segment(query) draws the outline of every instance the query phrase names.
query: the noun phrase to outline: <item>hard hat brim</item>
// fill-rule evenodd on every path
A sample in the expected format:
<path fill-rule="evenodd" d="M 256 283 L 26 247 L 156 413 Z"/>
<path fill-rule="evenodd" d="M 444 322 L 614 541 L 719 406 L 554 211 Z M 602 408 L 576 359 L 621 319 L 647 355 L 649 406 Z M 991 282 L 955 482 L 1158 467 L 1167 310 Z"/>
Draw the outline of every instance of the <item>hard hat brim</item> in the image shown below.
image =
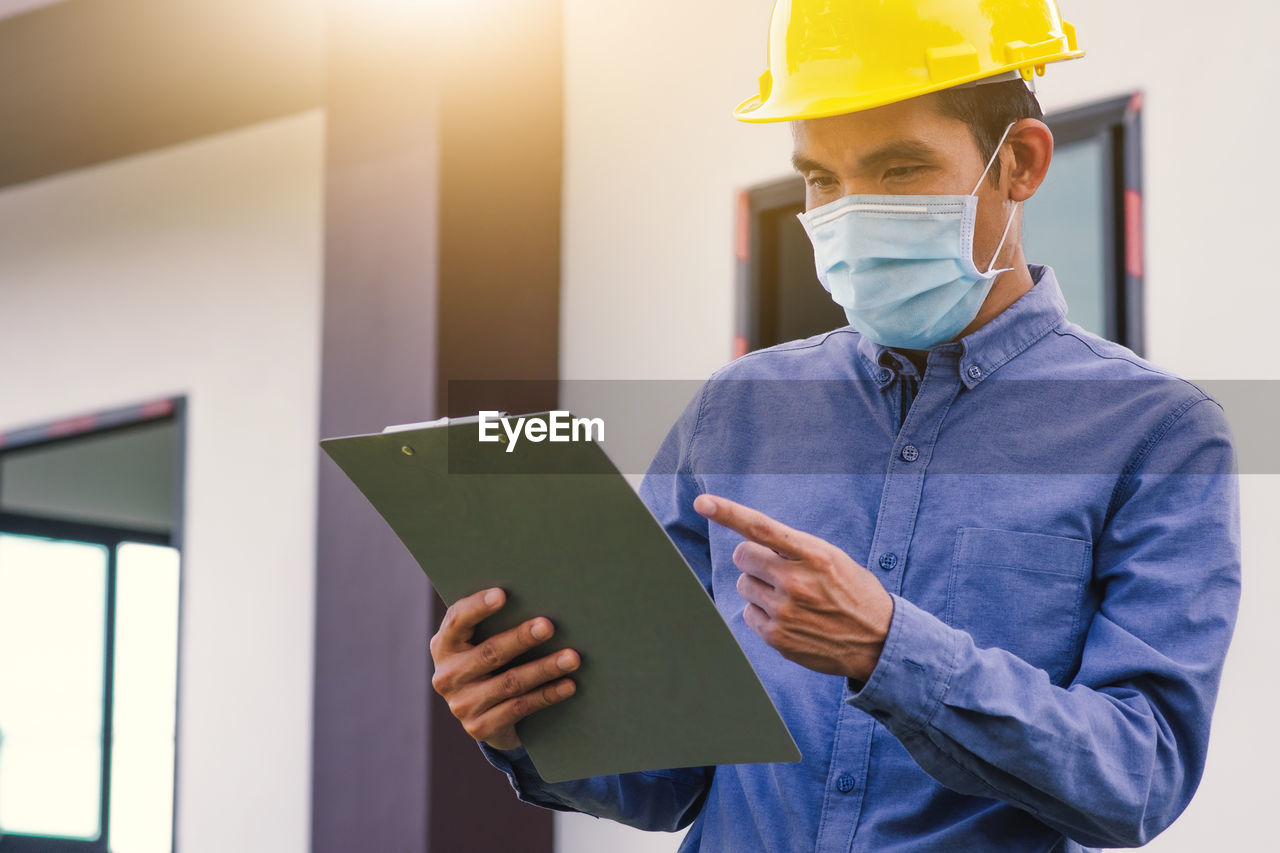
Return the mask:
<path fill-rule="evenodd" d="M 1053 57 L 1030 62 L 1015 63 L 934 84 L 928 84 L 887 92 L 882 90 L 860 96 L 800 100 L 786 97 L 776 90 L 767 98 L 755 95 L 741 102 L 734 110 L 734 116 L 740 121 L 747 123 L 771 123 L 828 117 L 858 112 L 902 101 L 1015 71 L 1029 79 L 1032 73 L 1043 73 L 1044 66 L 1049 63 L 1082 58 L 1086 53 L 1082 50 L 1070 50 Z"/>

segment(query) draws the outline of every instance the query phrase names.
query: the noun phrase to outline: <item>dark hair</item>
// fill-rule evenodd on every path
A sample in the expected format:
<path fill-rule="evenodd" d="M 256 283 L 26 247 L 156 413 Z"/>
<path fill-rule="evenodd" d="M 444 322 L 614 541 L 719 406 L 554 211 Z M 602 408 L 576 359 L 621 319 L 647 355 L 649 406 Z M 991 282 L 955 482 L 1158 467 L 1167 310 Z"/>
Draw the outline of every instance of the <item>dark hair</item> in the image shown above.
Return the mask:
<path fill-rule="evenodd" d="M 943 114 L 964 122 L 969 128 L 985 163 L 994 153 L 1004 131 L 1010 124 L 1025 118 L 1043 119 L 1043 113 L 1036 97 L 1021 79 L 961 88 L 953 88 L 939 91 L 937 103 Z M 1001 163 L 997 160 L 992 167 L 990 178 L 993 184 L 999 184 Z"/>

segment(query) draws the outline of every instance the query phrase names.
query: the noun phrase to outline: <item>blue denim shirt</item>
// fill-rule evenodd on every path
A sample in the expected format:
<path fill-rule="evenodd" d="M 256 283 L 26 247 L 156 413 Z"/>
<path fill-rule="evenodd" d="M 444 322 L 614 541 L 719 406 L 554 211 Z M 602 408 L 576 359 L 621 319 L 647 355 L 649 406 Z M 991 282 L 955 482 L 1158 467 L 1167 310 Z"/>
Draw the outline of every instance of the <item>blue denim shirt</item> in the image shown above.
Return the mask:
<path fill-rule="evenodd" d="M 1202 774 L 1213 706 L 1239 596 L 1238 496 L 1230 437 L 1219 405 L 1198 389 L 1070 323 L 1052 270 L 1033 266 L 1034 288 L 975 334 L 931 350 L 923 378 L 908 360 L 847 328 L 744 356 L 715 374 L 671 431 L 642 486 L 641 495 L 696 572 L 751 661 L 804 754 L 801 763 L 681 769 L 547 784 L 522 751 L 484 753 L 510 776 L 521 799 L 555 809 L 582 811 L 647 829 L 674 830 L 693 822 L 681 851 L 1080 851 L 1086 846 L 1137 846 L 1166 828 L 1188 804 Z M 702 491 L 723 495 L 833 542 L 875 573 L 894 598 L 894 617 L 878 664 L 865 684 L 813 672 L 782 658 L 744 624 L 731 553 L 741 537 L 695 514 L 690 504 Z M 707 708 L 708 717 L 733 713 L 733 708 Z"/>

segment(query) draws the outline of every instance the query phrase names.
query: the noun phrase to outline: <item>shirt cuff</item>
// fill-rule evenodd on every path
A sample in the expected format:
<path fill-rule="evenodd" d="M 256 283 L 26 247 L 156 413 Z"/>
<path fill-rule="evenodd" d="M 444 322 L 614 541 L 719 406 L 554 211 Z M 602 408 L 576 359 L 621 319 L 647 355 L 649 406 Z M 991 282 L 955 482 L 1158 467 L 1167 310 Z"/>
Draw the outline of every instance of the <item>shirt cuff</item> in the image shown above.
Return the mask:
<path fill-rule="evenodd" d="M 893 595 L 894 612 L 882 652 L 876 666 L 864 684 L 850 678 L 848 703 L 864 711 L 899 734 L 924 729 L 936 712 L 948 688 L 954 671 L 959 639 L 955 630 L 931 614 L 897 595 Z"/>
<path fill-rule="evenodd" d="M 521 783 L 522 775 L 525 779 L 536 778 L 537 772 L 524 747 L 520 746 L 513 750 L 502 750 L 494 748 L 483 742 L 477 742 L 483 755 L 491 765 L 507 775 L 513 788 L 519 796 L 526 793 Z"/>
<path fill-rule="evenodd" d="M 483 755 L 491 765 L 505 773 L 519 800 L 532 805 L 560 811 L 578 811 L 575 807 L 562 799 L 550 785 L 542 780 L 523 746 L 510 750 L 498 750 L 482 742 L 477 742 Z"/>

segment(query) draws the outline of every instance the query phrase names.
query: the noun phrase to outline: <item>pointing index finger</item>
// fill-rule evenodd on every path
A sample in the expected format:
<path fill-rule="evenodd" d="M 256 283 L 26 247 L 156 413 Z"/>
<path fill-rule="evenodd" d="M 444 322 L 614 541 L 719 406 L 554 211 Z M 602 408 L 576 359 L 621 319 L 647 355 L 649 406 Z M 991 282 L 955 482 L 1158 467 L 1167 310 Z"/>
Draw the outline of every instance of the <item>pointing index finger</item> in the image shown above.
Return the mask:
<path fill-rule="evenodd" d="M 694 509 L 707 518 L 738 533 L 747 539 L 768 547 L 784 558 L 798 560 L 807 553 L 811 538 L 809 534 L 793 529 L 761 512 L 722 497 L 702 493 L 694 500 Z"/>

